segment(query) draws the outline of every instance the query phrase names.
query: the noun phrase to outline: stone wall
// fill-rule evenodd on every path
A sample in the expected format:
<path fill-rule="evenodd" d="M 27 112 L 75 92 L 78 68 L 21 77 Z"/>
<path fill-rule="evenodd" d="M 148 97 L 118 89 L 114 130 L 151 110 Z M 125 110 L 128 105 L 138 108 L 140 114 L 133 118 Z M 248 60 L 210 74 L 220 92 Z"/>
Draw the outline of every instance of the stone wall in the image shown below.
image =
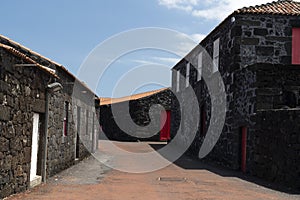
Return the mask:
<path fill-rule="evenodd" d="M 293 110 L 287 109 L 281 109 L 258 111 L 255 116 L 256 120 L 255 126 L 249 127 L 249 135 L 251 138 L 251 146 L 248 147 L 247 151 L 249 155 L 247 162 L 247 171 L 251 174 L 269 181 L 274 182 L 281 183 L 288 187 L 294 188 L 300 190 L 300 181 L 299 177 L 300 171 L 300 136 L 299 131 L 300 127 L 300 110 L 298 108 Z"/>
<path fill-rule="evenodd" d="M 240 64 L 240 67 L 243 67 L 257 63 L 289 64 L 291 64 L 292 36 L 292 27 L 300 27 L 299 17 L 295 16 L 266 15 L 252 15 L 240 15 L 236 16 L 236 27 L 239 31 L 238 45 L 240 43 L 240 60 L 235 61 Z"/>
<path fill-rule="evenodd" d="M 78 134 L 80 141 L 80 148 L 79 157 L 84 157 L 90 153 L 94 153 L 98 147 L 98 137 L 100 129 L 100 126 L 97 113 L 99 109 L 95 107 L 94 103 L 94 99 L 92 98 L 86 101 L 83 101 L 77 98 L 73 98 L 73 102 L 74 106 L 72 107 L 73 111 L 73 115 L 72 115 L 74 122 L 77 135 Z M 76 139 L 76 134 L 74 139 L 75 141 Z"/>
<path fill-rule="evenodd" d="M 219 71 L 224 83 L 226 95 L 226 115 L 225 124 L 220 137 L 212 152 L 204 160 L 214 162 L 227 167 L 238 170 L 241 166 L 240 156 L 241 146 L 241 127 L 247 127 L 249 132 L 247 140 L 247 167 L 255 163 L 253 153 L 255 148 L 262 148 L 255 145 L 256 140 L 253 132 L 259 131 L 259 127 L 261 117 L 256 118 L 258 112 L 274 109 L 282 108 L 289 109 L 299 107 L 299 74 L 298 70 L 299 66 L 290 66 L 291 62 L 291 55 L 292 27 L 300 27 L 299 18 L 292 16 L 256 15 L 247 14 L 240 14 L 231 16 L 226 19 L 214 30 L 195 48 L 173 68 L 172 83 L 172 87 L 175 92 L 176 85 L 176 74 L 179 69 L 182 76 L 185 77 L 187 61 L 191 63 L 190 79 L 190 83 L 198 97 L 200 112 L 199 128 L 196 137 L 187 153 L 197 157 L 210 122 L 211 116 L 211 100 L 205 80 L 197 81 L 197 57 L 203 48 L 207 51 L 207 55 L 212 57 L 213 53 L 213 43 L 218 37 L 220 41 Z M 172 124 L 171 128 L 173 138 L 181 124 L 184 129 L 181 133 L 187 136 L 190 134 L 188 129 L 184 130 L 190 124 L 189 119 L 181 110 L 183 106 L 187 107 L 190 111 L 194 110 L 187 105 L 179 105 L 178 101 L 172 101 Z M 180 80 L 180 92 L 176 93 L 181 101 L 185 93 L 185 81 Z M 208 72 L 212 70 L 212 65 L 206 62 L 203 66 Z M 283 180 L 283 173 L 279 172 L 274 180 Z M 202 112 L 206 114 L 206 119 L 202 127 Z M 271 155 L 266 152 L 260 152 L 261 157 Z M 251 168 L 246 172 L 256 175 Z M 268 179 L 268 175 L 261 175 L 260 177 Z M 207 79 L 214 78 L 214 73 Z M 285 162 L 290 162 L 294 158 L 290 158 L 290 160 Z M 296 123 L 293 120 L 288 123 Z M 183 121 L 180 125 L 181 116 Z M 266 63 L 257 65 L 256 63 Z M 276 116 L 280 115 L 279 111 Z M 271 121 L 273 118 L 267 119 Z M 203 126 L 205 130 L 203 134 Z M 289 159 L 288 155 L 285 159 Z"/>
<path fill-rule="evenodd" d="M 282 183 L 289 187 L 300 189 L 300 183 L 298 179 L 300 160 L 298 159 L 300 154 L 299 129 L 299 107 L 298 100 L 300 88 L 300 66 L 295 65 L 261 64 L 256 64 L 247 68 L 256 74 L 256 80 L 255 84 L 256 90 L 256 112 L 252 114 L 251 119 L 254 123 L 248 125 L 247 155 L 247 171 L 251 174 L 266 179 L 270 181 Z"/>
<path fill-rule="evenodd" d="M 45 111 L 45 91 L 43 87 L 51 77 L 44 73 L 33 67 L 15 67 L 12 65 L 23 63 L 22 60 L 8 53 L 2 49 L 0 49 L 0 105 L 1 109 L 0 116 L 0 199 L 11 194 L 20 192 L 28 189 L 29 185 L 30 172 L 31 152 L 32 130 L 32 122 L 33 112 L 40 112 L 42 118 Z"/>
<path fill-rule="evenodd" d="M 171 106 L 172 92 L 169 90 L 164 90 L 164 91 L 154 94 L 150 96 L 135 100 L 118 103 L 113 104 L 118 111 L 117 115 L 121 118 L 125 116 L 132 119 L 135 124 L 142 127 L 149 125 L 150 121 L 150 115 L 152 115 L 154 119 L 151 123 L 159 129 L 160 127 L 160 113 L 155 113 L 149 112 L 151 106 L 158 104 L 164 107 L 165 110 L 170 110 Z M 112 113 L 111 105 L 102 105 L 100 108 L 100 123 L 102 127 L 103 133 L 109 140 L 126 141 L 149 140 L 159 140 L 159 131 L 157 134 L 149 133 L 151 131 L 146 131 L 142 128 L 134 127 L 129 128 L 130 134 L 126 133 L 119 128 Z M 129 104 L 129 113 L 122 109 L 120 109 L 124 107 L 128 107 Z"/>
<path fill-rule="evenodd" d="M 33 129 L 32 120 L 34 112 L 39 114 L 39 146 L 38 153 L 37 174 L 42 175 L 43 166 L 42 161 L 43 161 L 45 121 L 46 86 L 50 83 L 59 82 L 63 85 L 63 90 L 49 94 L 48 146 L 47 159 L 47 177 L 51 176 L 67 168 L 75 163 L 76 128 L 75 124 L 77 120 L 72 108 L 78 105 L 83 105 L 83 112 L 88 109 L 90 114 L 88 119 L 88 141 L 87 145 L 82 145 L 87 138 L 82 138 L 78 159 L 82 159 L 95 149 L 96 145 L 92 146 L 90 138 L 95 139 L 98 129 L 97 122 L 92 129 L 93 122 L 92 119 L 95 112 L 94 102 L 95 96 L 89 91 L 85 92 L 85 98 L 73 96 L 74 77 L 60 68 L 56 68 L 54 64 L 50 64 L 49 61 L 37 59 L 47 66 L 55 68 L 60 77 L 60 79 L 54 77 L 34 66 L 15 66 L 15 64 L 29 64 L 17 56 L 13 55 L 0 47 L 0 154 L 0 198 L 23 191 L 29 188 L 32 139 L 32 133 Z M 68 134 L 64 137 L 64 103 L 69 102 L 69 107 Z M 85 119 L 81 124 L 87 124 Z M 16 48 L 22 50 L 20 46 Z M 94 133 L 94 136 L 90 136 Z"/>
<path fill-rule="evenodd" d="M 207 120 L 204 123 L 205 127 L 203 128 L 201 121 L 202 116 L 200 116 L 199 127 L 195 139 L 187 153 L 197 156 L 204 139 L 205 133 L 202 133 L 202 128 L 206 132 L 210 122 L 211 108 L 211 100 L 206 83 L 203 78 L 199 81 L 197 81 L 197 57 L 200 51 L 204 53 L 202 73 L 207 75 L 207 81 L 214 79 L 216 77 L 212 73 L 213 42 L 218 38 L 220 39 L 220 51 L 219 70 L 224 82 L 226 92 L 227 116 L 232 116 L 226 118 L 225 126 L 220 139 L 217 144 L 220 148 L 215 148 L 213 152 L 209 156 L 210 160 L 214 160 L 214 161 L 233 168 L 237 168 L 237 160 L 235 157 L 236 146 L 229 147 L 224 149 L 224 144 L 228 142 L 227 133 L 231 138 L 234 144 L 238 137 L 238 136 L 235 130 L 235 122 L 232 115 L 234 111 L 230 110 L 229 107 L 235 110 L 235 106 L 237 99 L 234 100 L 234 94 L 236 90 L 234 83 L 234 76 L 231 72 L 235 66 L 235 60 L 239 58 L 239 31 L 236 27 L 236 23 L 232 22 L 230 18 L 228 18 L 215 30 L 213 31 L 182 60 L 174 67 L 172 83 L 173 89 L 175 92 L 176 80 L 176 73 L 178 69 L 184 78 L 186 75 L 186 66 L 187 62 L 191 62 L 190 83 L 194 90 L 197 96 L 199 104 L 199 108 L 201 115 L 204 111 Z M 180 118 L 178 114 L 181 112 L 177 102 L 172 104 L 172 134 L 177 130 L 180 124 Z M 185 90 L 185 81 L 180 80 L 180 91 L 178 94 L 179 98 L 181 95 L 181 102 L 183 102 Z M 189 123 L 187 118 L 183 118 L 183 123 L 187 128 Z M 183 106 L 188 110 L 192 111 L 193 109 L 188 104 Z M 183 131 L 181 132 L 189 136 L 188 131 Z"/>
<path fill-rule="evenodd" d="M 255 111 L 256 95 L 256 89 L 255 85 L 256 81 L 256 73 L 248 68 L 244 68 L 236 71 L 233 77 L 233 82 L 229 89 L 227 94 L 226 105 L 226 114 L 225 123 L 220 137 L 215 147 L 212 151 L 205 159 L 236 170 L 240 169 L 240 155 L 241 143 L 240 139 L 241 133 L 241 127 L 246 127 L 254 123 L 252 116 Z M 207 113 L 207 120 L 210 121 L 210 113 Z M 206 135 L 202 135 L 202 141 Z M 207 128 L 209 124 L 207 121 Z"/>
<path fill-rule="evenodd" d="M 251 67 L 256 71 L 257 81 L 256 85 L 257 89 L 257 102 L 256 106 L 257 110 L 275 109 L 286 108 L 295 108 L 300 106 L 299 98 L 300 84 L 300 74 L 299 65 L 272 65 L 259 64 Z"/>

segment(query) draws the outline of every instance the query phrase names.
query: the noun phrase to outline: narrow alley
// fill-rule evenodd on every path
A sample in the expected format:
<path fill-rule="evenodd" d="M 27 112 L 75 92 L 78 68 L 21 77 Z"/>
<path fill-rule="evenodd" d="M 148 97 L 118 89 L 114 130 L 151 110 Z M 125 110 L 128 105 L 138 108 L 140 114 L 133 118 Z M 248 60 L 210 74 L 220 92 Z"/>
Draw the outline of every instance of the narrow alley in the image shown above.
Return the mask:
<path fill-rule="evenodd" d="M 205 165 L 198 161 L 184 156 L 174 163 L 160 170 L 148 173 L 134 174 L 121 172 L 110 168 L 101 163 L 93 157 L 91 157 L 49 179 L 47 183 L 20 194 L 9 197 L 7 200 L 28 199 L 26 200 L 49 199 L 59 199 L 70 200 L 78 199 L 87 200 L 92 199 L 111 200 L 125 199 L 146 199 L 152 200 L 156 199 L 161 200 L 169 199 L 192 200 L 229 199 L 260 200 L 279 199 L 300 199 L 300 194 L 290 194 L 272 190 L 255 183 L 255 179 L 250 181 L 243 177 L 237 172 L 216 169 L 212 166 Z M 143 142 L 131 143 L 112 142 L 116 145 L 124 150 L 137 152 L 147 152 L 154 151 L 155 146 L 164 144 Z M 102 155 L 101 162 L 105 163 L 112 162 L 117 162 L 126 166 L 135 163 L 114 155 L 110 155 L 106 145 L 107 141 L 100 141 L 98 153 Z"/>

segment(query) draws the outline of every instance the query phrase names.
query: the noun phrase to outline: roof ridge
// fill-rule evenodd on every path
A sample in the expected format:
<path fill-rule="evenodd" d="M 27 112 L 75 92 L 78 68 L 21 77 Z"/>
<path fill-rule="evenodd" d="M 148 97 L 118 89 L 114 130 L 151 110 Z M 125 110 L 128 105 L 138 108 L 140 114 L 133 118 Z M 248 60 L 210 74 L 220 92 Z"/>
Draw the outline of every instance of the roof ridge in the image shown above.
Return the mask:
<path fill-rule="evenodd" d="M 295 1 L 291 0 L 276 0 L 278 1 L 274 1 L 258 5 L 246 7 L 241 8 L 234 11 L 233 13 L 239 13 L 237 14 L 243 13 L 262 14 L 272 14 L 291 15 L 300 15 L 300 2 Z"/>
<path fill-rule="evenodd" d="M 0 38 L 4 39 L 8 43 L 8 47 L 9 46 L 16 49 L 14 46 L 18 47 L 19 48 L 24 51 L 26 51 L 34 56 L 36 56 L 40 58 L 41 59 L 45 60 L 50 63 L 61 68 L 64 71 L 70 75 L 74 78 L 77 79 L 77 77 L 73 74 L 65 67 L 61 64 L 56 62 L 49 58 L 44 56 L 29 48 L 9 38 L 8 37 L 1 34 L 0 33 Z M 31 58 L 31 56 L 27 56 L 29 57 L 34 60 L 34 58 Z M 38 61 L 35 60 L 37 63 Z M 0 42 L 2 43 L 1 40 Z M 14 45 L 12 46 L 10 45 Z"/>
<path fill-rule="evenodd" d="M 39 57 L 48 61 L 49 62 L 54 64 L 55 65 L 60 66 L 64 66 L 61 64 L 56 62 L 49 58 L 44 56 L 29 48 L 15 41 L 10 38 L 8 38 L 8 37 L 1 34 L 0 33 L 0 37 L 6 40 L 10 43 L 19 47 L 20 48 L 25 50 Z"/>
<path fill-rule="evenodd" d="M 40 64 L 32 59 L 26 55 L 20 52 L 14 48 L 8 45 L 7 45 L 0 43 L 0 47 L 3 48 L 16 56 L 21 57 L 19 58 L 23 59 L 28 62 L 33 64 L 37 67 L 46 72 L 59 79 L 59 78 L 56 73 L 51 70 L 47 67 Z"/>
<path fill-rule="evenodd" d="M 144 98 L 155 94 L 159 93 L 168 89 L 170 89 L 169 87 L 165 87 L 165 88 L 158 89 L 136 94 L 126 96 L 117 98 L 104 97 L 100 97 L 100 105 L 107 105 L 117 103 L 122 103 L 120 102 L 135 100 Z M 102 98 L 102 103 L 101 101 Z"/>
<path fill-rule="evenodd" d="M 56 62 L 38 53 L 19 43 L 1 34 L 0 35 L 0 43 L 6 46 L 1 46 L 6 49 L 13 53 L 18 52 L 17 56 L 21 56 L 21 57 L 26 59 L 26 60 L 39 66 L 40 68 L 45 70 L 48 67 L 41 64 L 40 62 L 35 56 L 52 64 L 58 67 L 63 71 L 73 78 L 79 83 L 91 92 L 95 94 L 95 92 L 90 89 L 88 85 L 80 80 L 65 67 L 63 65 Z M 1 39 L 5 41 L 6 44 L 4 44 L 1 40 Z M 56 74 L 55 75 L 58 79 L 58 75 Z M 9 47 L 13 49 L 11 49 L 7 48 Z M 32 55 L 27 55 L 28 53 Z"/>

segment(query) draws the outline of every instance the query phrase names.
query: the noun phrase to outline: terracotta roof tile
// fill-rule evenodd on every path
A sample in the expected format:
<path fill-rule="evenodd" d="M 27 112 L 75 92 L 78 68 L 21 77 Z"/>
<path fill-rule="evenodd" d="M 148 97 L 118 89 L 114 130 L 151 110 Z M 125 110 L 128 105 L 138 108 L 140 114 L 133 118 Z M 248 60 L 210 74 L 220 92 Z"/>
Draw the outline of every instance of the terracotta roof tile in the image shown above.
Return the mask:
<path fill-rule="evenodd" d="M 52 70 L 47 67 L 40 64 L 38 60 L 35 59 L 38 58 L 45 60 L 50 63 L 61 69 L 67 74 L 73 78 L 78 81 L 78 83 L 85 87 L 86 89 L 95 94 L 95 92 L 90 89 L 86 84 L 81 81 L 74 75 L 69 71 L 62 65 L 46 57 L 45 57 L 38 53 L 24 46 L 17 42 L 16 42 L 9 38 L 0 34 L 1 44 L 0 42 L 1 46 L 0 47 L 4 48 L 9 51 L 15 55 L 20 57 L 24 59 L 28 62 L 32 64 L 34 64 L 41 69 L 49 73 L 57 78 L 59 78 L 57 74 L 55 74 Z"/>
<path fill-rule="evenodd" d="M 38 68 L 53 76 L 57 78 L 60 78 L 56 75 L 55 71 L 49 68 L 42 65 L 41 65 L 29 57 L 22 53 L 18 51 L 12 47 L 0 43 L 0 47 L 3 48 L 11 53 L 16 56 L 30 63 L 35 65 Z"/>
<path fill-rule="evenodd" d="M 33 55 L 33 56 L 41 58 L 51 63 L 60 68 L 68 74 L 73 77 L 76 78 L 72 73 L 67 70 L 64 66 L 38 53 L 32 50 L 9 38 L 5 36 L 0 34 L 0 37 L 5 40 L 8 45 L 9 46 L 14 47 L 12 48 L 17 47 L 14 49 L 20 49 L 25 52 L 27 52 Z"/>
<path fill-rule="evenodd" d="M 166 90 L 170 88 L 163 88 L 161 89 L 155 90 L 138 94 L 130 95 L 132 96 L 127 96 L 119 98 L 108 98 L 100 97 L 100 105 L 108 105 L 112 104 L 119 103 L 127 101 L 140 99 L 146 97 L 153 95 Z"/>
<path fill-rule="evenodd" d="M 241 14 L 240 13 L 259 14 L 265 14 L 284 15 L 292 15 L 299 16 L 300 14 L 300 2 L 296 2 L 291 0 L 280 0 L 278 1 L 274 1 L 271 3 L 264 4 L 255 6 L 245 7 L 237 10 L 233 13 Z"/>

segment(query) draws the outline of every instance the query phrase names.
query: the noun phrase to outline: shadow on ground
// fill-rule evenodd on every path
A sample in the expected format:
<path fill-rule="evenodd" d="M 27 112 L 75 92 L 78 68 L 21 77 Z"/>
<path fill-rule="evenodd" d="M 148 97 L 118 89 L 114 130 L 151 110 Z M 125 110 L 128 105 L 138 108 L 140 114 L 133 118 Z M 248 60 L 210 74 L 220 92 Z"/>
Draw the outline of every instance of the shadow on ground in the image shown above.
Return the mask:
<path fill-rule="evenodd" d="M 174 164 L 181 168 L 189 170 L 207 170 L 211 172 L 219 175 L 223 177 L 234 177 L 239 178 L 246 181 L 251 182 L 264 187 L 282 192 L 289 194 L 300 194 L 300 190 L 292 189 L 294 188 L 289 188 L 283 185 L 271 182 L 266 181 L 256 177 L 250 176 L 249 174 L 245 174 L 239 171 L 233 170 L 220 166 L 218 166 L 212 163 L 202 162 L 199 158 L 186 155 L 184 155 L 177 159 L 174 163 Z M 148 144 L 156 151 L 164 147 L 167 144 Z M 161 155 L 167 159 L 167 157 L 161 154 Z"/>
<path fill-rule="evenodd" d="M 97 184 L 101 182 L 107 172 L 109 172 L 111 169 L 107 167 L 101 163 L 92 156 L 90 156 L 85 159 L 77 164 L 57 174 L 49 179 L 48 181 L 50 184 L 59 185 L 86 185 Z"/>

